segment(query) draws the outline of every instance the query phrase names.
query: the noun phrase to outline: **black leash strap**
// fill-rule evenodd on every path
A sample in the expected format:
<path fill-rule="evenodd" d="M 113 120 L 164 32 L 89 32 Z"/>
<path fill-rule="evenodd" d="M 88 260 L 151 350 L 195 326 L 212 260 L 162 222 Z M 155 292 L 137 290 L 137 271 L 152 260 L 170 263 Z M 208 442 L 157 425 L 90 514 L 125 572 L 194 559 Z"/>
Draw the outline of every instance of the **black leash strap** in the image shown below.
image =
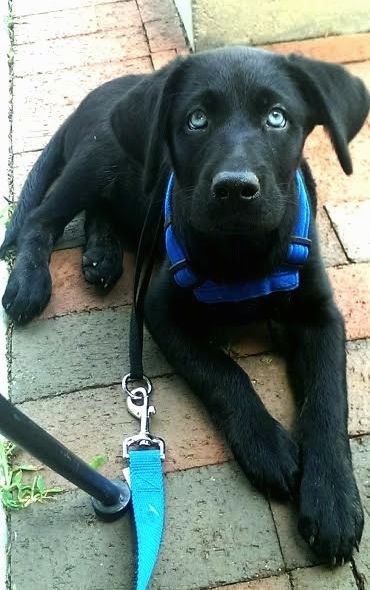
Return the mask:
<path fill-rule="evenodd" d="M 150 280 L 155 260 L 156 252 L 159 238 L 163 224 L 163 204 L 162 199 L 156 201 L 155 196 L 156 190 L 150 202 L 142 230 L 137 253 L 134 286 L 133 302 L 130 321 L 130 340 L 129 347 L 130 369 L 130 380 L 143 380 L 143 340 L 144 318 L 144 306 L 145 296 Z"/>

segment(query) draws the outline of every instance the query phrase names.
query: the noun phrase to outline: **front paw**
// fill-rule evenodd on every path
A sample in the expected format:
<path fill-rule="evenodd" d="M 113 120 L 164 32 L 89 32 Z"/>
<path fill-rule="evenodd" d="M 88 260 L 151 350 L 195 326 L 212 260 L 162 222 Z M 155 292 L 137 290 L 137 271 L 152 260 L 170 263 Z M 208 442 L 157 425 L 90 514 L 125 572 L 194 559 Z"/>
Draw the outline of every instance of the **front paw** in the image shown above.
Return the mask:
<path fill-rule="evenodd" d="M 253 432 L 249 431 L 247 437 L 245 432 L 231 442 L 234 454 L 241 467 L 252 484 L 266 494 L 280 500 L 292 499 L 297 494 L 299 474 L 299 451 L 297 445 L 286 430 L 270 416 L 260 424 L 260 428 Z"/>
<path fill-rule="evenodd" d="M 13 321 L 19 324 L 23 324 L 28 322 L 40 313 L 46 307 L 51 295 L 52 283 L 48 265 L 37 265 L 31 262 L 17 261 L 10 275 L 6 289 L 2 299 L 2 303 L 4 308 Z"/>
<path fill-rule="evenodd" d="M 120 244 L 112 239 L 111 243 L 99 244 L 90 243 L 84 251 L 82 261 L 82 268 L 86 281 L 90 283 L 95 284 L 101 287 L 106 291 L 112 288 L 121 276 L 123 270 L 122 259 L 122 249 Z"/>
<path fill-rule="evenodd" d="M 358 549 L 362 534 L 364 523 L 364 517 L 359 494 L 355 479 L 350 466 L 332 466 L 325 471 L 317 466 L 311 469 L 306 469 L 301 483 L 299 529 L 302 536 L 310 545 L 315 552 L 332 564 L 342 564 L 351 558 L 354 548 Z"/>

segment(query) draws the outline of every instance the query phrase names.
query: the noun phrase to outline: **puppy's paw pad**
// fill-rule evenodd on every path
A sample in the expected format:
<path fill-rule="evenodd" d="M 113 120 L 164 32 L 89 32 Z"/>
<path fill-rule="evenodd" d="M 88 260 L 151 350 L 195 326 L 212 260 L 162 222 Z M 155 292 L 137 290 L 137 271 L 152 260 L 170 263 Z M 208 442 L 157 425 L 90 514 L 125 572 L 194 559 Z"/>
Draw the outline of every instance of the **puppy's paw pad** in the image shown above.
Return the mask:
<path fill-rule="evenodd" d="M 97 247 L 92 247 L 85 250 L 82 260 L 82 268 L 84 276 L 87 282 L 98 285 L 104 289 L 107 290 L 115 284 L 120 277 L 123 271 L 122 258 L 122 252 L 121 247 L 104 249 Z"/>

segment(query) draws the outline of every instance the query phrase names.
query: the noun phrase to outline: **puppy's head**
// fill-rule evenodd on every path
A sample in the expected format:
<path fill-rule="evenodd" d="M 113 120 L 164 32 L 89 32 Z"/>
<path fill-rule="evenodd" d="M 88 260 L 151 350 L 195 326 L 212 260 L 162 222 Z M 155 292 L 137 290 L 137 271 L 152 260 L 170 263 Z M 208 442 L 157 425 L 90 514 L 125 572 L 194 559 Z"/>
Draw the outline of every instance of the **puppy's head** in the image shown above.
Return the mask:
<path fill-rule="evenodd" d="M 362 82 L 340 66 L 293 55 L 284 56 L 252 48 L 234 47 L 195 54 L 176 61 L 168 68 L 161 92 L 158 96 L 146 162 L 146 185 L 149 189 L 155 182 L 163 150 L 167 149 L 176 177 L 178 188 L 174 196 L 174 216 L 201 234 L 220 236 L 234 235 L 253 236 L 267 234 L 275 230 L 287 219 L 293 219 L 296 203 L 294 174 L 299 165 L 305 140 L 316 124 L 325 126 L 344 172 L 350 174 L 352 170 L 348 143 L 361 128 L 369 108 L 369 96 Z"/>

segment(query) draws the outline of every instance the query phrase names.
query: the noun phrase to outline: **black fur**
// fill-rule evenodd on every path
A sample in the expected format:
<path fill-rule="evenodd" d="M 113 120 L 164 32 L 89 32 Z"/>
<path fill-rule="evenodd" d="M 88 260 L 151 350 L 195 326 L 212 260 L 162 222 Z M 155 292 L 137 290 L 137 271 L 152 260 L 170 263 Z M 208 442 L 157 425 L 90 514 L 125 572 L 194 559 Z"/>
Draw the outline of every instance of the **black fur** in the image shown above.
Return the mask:
<path fill-rule="evenodd" d="M 137 244 L 150 197 L 162 200 L 170 168 L 177 175 L 173 198 L 173 222 L 177 236 L 182 240 L 196 272 L 212 280 L 231 282 L 264 277 L 283 263 L 296 212 L 295 170 L 301 167 L 315 211 L 316 199 L 313 179 L 301 156 L 305 140 L 316 124 L 325 126 L 345 174 L 353 171 L 347 145 L 363 124 L 369 108 L 369 96 L 362 82 L 341 67 L 295 55 L 283 56 L 255 49 L 238 47 L 201 53 L 176 60 L 154 74 L 125 77 L 109 82 L 91 93 L 51 140 L 27 180 L 1 250 L 2 255 L 14 245 L 18 253 L 2 302 L 12 320 L 23 324 L 37 315 L 47 304 L 52 289 L 48 265 L 54 243 L 70 220 L 85 208 L 87 242 L 82 264 L 86 279 L 110 287 L 121 274 L 122 249 Z M 345 339 L 343 319 L 335 304 L 319 250 L 315 221 L 310 226 L 311 256 L 300 272 L 300 287 L 288 297 L 277 294 L 244 303 L 207 305 L 198 303 L 191 292 L 177 287 L 169 272 L 169 263 L 164 255 L 146 297 L 145 315 L 149 330 L 171 364 L 206 405 L 218 426 L 222 429 L 235 456 L 248 478 L 264 492 L 282 498 L 298 496 L 300 505 L 299 530 L 315 551 L 331 561 L 348 560 L 362 536 L 363 514 L 352 467 L 347 430 Z M 244 323 L 252 317 L 278 320 L 286 336 L 288 370 L 300 405 L 299 440 L 295 441 L 263 406 L 247 374 L 211 340 L 212 327 L 218 323 Z M 217 198 L 211 185 L 216 173 L 253 173 L 259 182 L 258 199 Z M 208 117 L 206 128 L 190 129 L 188 116 L 198 108 Z M 275 107 L 285 113 L 286 123 L 279 127 L 271 126 L 269 111 Z"/>

